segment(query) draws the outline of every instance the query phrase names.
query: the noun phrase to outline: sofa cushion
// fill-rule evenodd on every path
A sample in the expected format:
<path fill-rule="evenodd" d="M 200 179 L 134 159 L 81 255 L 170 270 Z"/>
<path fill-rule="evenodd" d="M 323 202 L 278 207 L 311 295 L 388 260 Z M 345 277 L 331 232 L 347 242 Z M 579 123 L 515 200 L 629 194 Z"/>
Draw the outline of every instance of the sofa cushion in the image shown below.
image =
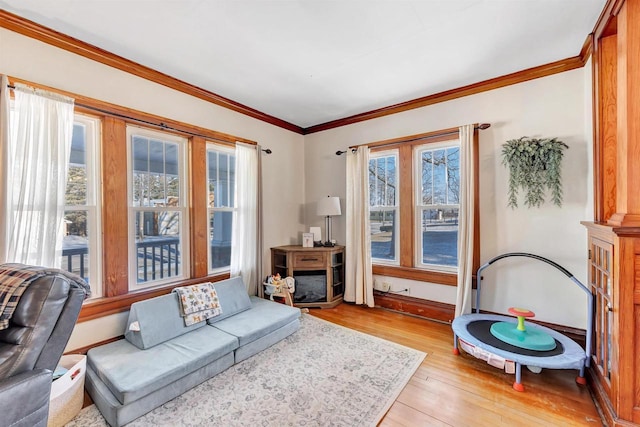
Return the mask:
<path fill-rule="evenodd" d="M 224 319 L 211 324 L 215 328 L 219 329 L 238 338 L 240 346 L 250 343 L 292 322 L 300 317 L 300 309 L 268 300 L 256 297 L 250 297 L 250 301 L 252 305 L 252 309 L 237 314 L 230 318 Z"/>
<path fill-rule="evenodd" d="M 219 315 L 209 319 L 206 321 L 210 324 L 217 322 L 241 312 L 248 310 L 251 306 L 251 302 L 242 278 L 240 276 L 214 283 L 214 287 L 215 287 L 222 311 Z"/>
<path fill-rule="evenodd" d="M 204 321 L 198 323 L 190 326 L 185 326 L 184 321 L 180 314 L 178 295 L 174 293 L 169 294 L 133 303 L 130 310 L 125 333 L 125 339 L 140 349 L 147 349 L 193 330 L 197 329 L 205 325 Z"/>
<path fill-rule="evenodd" d="M 126 340 L 121 340 L 101 346 L 89 350 L 87 362 L 91 368 L 122 404 L 130 403 L 177 380 L 225 355 L 238 347 L 238 341 L 235 337 L 211 327 L 204 327 L 144 350 L 139 349 Z"/>

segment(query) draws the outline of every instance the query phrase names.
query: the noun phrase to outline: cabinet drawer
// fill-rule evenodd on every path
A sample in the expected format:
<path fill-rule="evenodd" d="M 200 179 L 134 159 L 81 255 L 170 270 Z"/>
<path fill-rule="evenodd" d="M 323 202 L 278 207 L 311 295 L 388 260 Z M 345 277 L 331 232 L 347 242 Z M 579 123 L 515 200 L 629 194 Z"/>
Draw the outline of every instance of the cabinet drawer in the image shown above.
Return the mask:
<path fill-rule="evenodd" d="M 293 254 L 293 268 L 326 268 L 325 253 L 319 252 L 299 252 Z"/>

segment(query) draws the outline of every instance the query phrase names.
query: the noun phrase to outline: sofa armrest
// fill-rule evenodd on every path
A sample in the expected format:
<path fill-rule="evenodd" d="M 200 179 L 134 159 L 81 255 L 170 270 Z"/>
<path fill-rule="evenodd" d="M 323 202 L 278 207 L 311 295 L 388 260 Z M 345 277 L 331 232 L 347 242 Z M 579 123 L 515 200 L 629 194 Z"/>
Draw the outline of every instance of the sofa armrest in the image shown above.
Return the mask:
<path fill-rule="evenodd" d="M 48 416 L 52 377 L 52 371 L 45 369 L 37 369 L 0 380 L 0 408 L 2 408 L 2 424 L 11 427 L 46 427 Z"/>

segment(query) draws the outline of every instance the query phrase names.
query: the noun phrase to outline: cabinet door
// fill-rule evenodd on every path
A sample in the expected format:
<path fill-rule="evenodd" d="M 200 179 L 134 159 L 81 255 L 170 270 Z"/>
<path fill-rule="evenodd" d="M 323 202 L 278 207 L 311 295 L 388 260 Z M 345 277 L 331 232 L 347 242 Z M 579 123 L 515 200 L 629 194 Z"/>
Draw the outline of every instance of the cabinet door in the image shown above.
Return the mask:
<path fill-rule="evenodd" d="M 613 272 L 612 268 L 613 256 L 613 245 L 592 236 L 589 240 L 589 277 L 591 289 L 594 296 L 594 344 L 592 362 L 597 369 L 597 373 L 600 378 L 600 382 L 610 396 L 611 391 L 612 341 L 613 311 Z"/>

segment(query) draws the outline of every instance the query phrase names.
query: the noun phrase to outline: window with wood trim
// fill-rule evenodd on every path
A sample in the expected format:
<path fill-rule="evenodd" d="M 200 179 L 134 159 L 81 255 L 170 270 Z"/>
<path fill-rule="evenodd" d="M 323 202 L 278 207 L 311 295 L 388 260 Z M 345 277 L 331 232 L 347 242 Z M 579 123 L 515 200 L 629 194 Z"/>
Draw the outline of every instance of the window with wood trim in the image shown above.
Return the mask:
<path fill-rule="evenodd" d="M 101 258 L 101 231 L 99 203 L 101 199 L 100 188 L 100 142 L 101 122 L 99 118 L 79 114 L 75 114 L 69 166 L 65 196 L 64 233 L 61 258 L 61 268 L 74 273 L 84 278 L 91 285 L 91 298 L 96 298 L 102 296 Z"/>
<path fill-rule="evenodd" d="M 66 219 L 71 223 L 65 248 L 71 250 L 78 244 L 84 257 L 83 263 L 77 258 L 71 262 L 70 270 L 87 277 L 94 291 L 90 300 L 85 301 L 79 318 L 80 322 L 128 310 L 132 303 L 168 293 L 175 287 L 208 281 L 215 282 L 229 277 L 229 270 L 209 271 L 211 257 L 209 225 L 207 145 L 216 140 L 215 147 L 227 148 L 231 154 L 236 141 L 255 145 L 254 141 L 104 102 L 80 95 L 57 90 L 61 94 L 74 98 L 76 116 L 71 156 L 72 178 L 87 177 L 86 190 L 83 178 L 67 191 L 79 193 L 67 198 L 65 209 L 77 217 Z M 179 238 L 178 250 L 167 247 L 144 253 L 137 243 L 158 243 L 157 238 Z M 135 206 L 133 189 L 134 173 L 142 186 L 138 187 Z M 135 155 L 132 145 L 132 135 L 138 135 L 139 153 Z M 52 90 L 31 82 L 12 79 L 10 83 L 20 82 L 35 87 Z M 175 225 L 168 224 L 179 217 L 179 234 Z M 147 263 L 147 279 L 144 280 L 144 259 Z M 174 274 L 176 255 L 178 260 L 178 275 Z M 172 261 L 170 278 L 166 259 Z M 162 151 L 162 163 L 156 161 Z M 176 162 L 174 147 L 179 152 Z M 83 224 L 85 211 L 88 220 Z M 84 147 L 79 138 L 85 138 Z M 64 257 L 63 267 L 68 264 Z"/>
<path fill-rule="evenodd" d="M 129 285 L 130 289 L 138 289 L 189 277 L 188 234 L 188 200 L 185 155 L 187 140 L 183 137 L 133 126 L 127 126 L 127 135 L 129 158 L 129 223 L 130 261 L 129 266 L 130 276 Z"/>
<path fill-rule="evenodd" d="M 217 144 L 209 143 L 207 147 L 207 175 L 209 248 L 209 272 L 214 273 L 229 270 L 231 255 L 231 242 L 234 212 L 236 208 L 234 197 L 235 187 L 235 152 L 233 148 Z"/>
<path fill-rule="evenodd" d="M 416 232 L 416 267 L 432 269 L 450 272 L 455 272 L 458 266 L 457 251 L 460 172 L 460 146 L 457 140 L 449 141 L 418 146 L 414 148 L 414 155 L 416 170 L 414 175 Z"/>
<path fill-rule="evenodd" d="M 65 197 L 62 249 L 60 255 L 60 268 L 78 275 L 87 281 L 91 288 L 91 299 L 102 297 L 101 226 L 99 204 L 101 199 L 100 176 L 101 121 L 99 117 L 84 114 L 74 113 L 74 119 Z M 10 104 L 10 127 L 13 132 L 19 117 L 15 108 L 13 98 Z"/>
<path fill-rule="evenodd" d="M 397 166 L 398 162 L 397 150 L 375 152 L 370 156 L 369 167 L 369 208 L 371 248 L 371 254 L 373 262 L 394 265 L 399 265 L 399 241 L 398 237 L 399 227 L 399 199 Z"/>
<path fill-rule="evenodd" d="M 459 190 L 460 177 L 467 173 L 478 174 L 477 167 L 469 171 L 460 170 L 460 149 L 456 128 L 413 136 L 370 144 L 370 211 L 373 273 L 386 276 L 397 277 L 455 286 L 457 278 L 457 257 Z M 478 259 L 478 242 L 475 238 L 474 259 Z M 379 205 L 378 200 L 383 200 L 388 206 Z M 379 212 L 388 212 L 386 218 Z M 476 219 L 479 206 L 476 202 Z M 472 164 L 477 165 L 477 155 Z M 474 190 L 477 199 L 477 184 Z M 387 186 L 387 194 L 382 191 Z M 474 141 L 477 145 L 477 133 Z"/>

